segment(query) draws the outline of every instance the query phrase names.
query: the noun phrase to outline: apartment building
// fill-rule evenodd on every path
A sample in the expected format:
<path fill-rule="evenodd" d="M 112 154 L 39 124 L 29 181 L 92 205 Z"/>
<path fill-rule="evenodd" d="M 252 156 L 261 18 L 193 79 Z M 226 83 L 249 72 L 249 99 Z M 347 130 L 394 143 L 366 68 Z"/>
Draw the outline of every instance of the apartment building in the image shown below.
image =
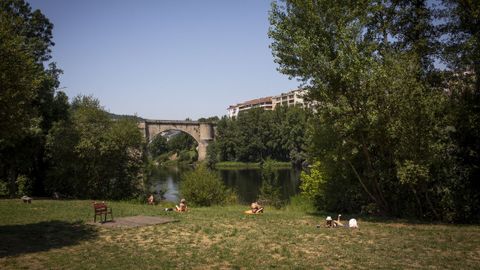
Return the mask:
<path fill-rule="evenodd" d="M 305 102 L 304 97 L 307 93 L 307 90 L 300 89 L 296 89 L 276 96 L 271 97 L 267 97 L 256 99 L 251 100 L 233 105 L 230 105 L 227 109 L 229 117 L 237 117 L 240 112 L 254 108 L 262 108 L 266 110 L 274 110 L 276 106 L 293 106 L 310 107 L 309 103 Z"/>
<path fill-rule="evenodd" d="M 305 103 L 304 97 L 307 93 L 307 90 L 299 89 L 295 90 L 293 90 L 286 93 L 281 93 L 280 95 L 274 96 L 272 98 L 272 107 L 274 110 L 276 106 L 299 106 L 304 107 L 304 106 L 308 107 L 309 105 L 306 101 Z"/>
<path fill-rule="evenodd" d="M 272 104 L 272 97 L 264 97 L 262 98 L 255 99 L 229 106 L 227 109 L 229 118 L 230 117 L 237 117 L 240 112 L 254 108 L 262 108 L 265 110 L 271 110 L 273 109 Z"/>

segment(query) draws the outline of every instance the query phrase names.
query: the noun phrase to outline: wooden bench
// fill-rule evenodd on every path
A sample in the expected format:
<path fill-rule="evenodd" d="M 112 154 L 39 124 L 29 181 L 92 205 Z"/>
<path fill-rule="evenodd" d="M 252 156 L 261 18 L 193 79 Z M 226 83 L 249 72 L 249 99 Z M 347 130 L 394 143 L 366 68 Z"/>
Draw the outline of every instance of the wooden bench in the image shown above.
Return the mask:
<path fill-rule="evenodd" d="M 94 215 L 94 222 L 96 222 L 96 217 L 99 216 L 102 223 L 102 215 L 104 218 L 103 222 L 106 222 L 107 220 L 107 214 L 110 214 L 111 216 L 111 221 L 113 221 L 113 216 L 112 209 L 107 206 L 105 202 L 94 202 L 93 205 L 95 214 Z"/>

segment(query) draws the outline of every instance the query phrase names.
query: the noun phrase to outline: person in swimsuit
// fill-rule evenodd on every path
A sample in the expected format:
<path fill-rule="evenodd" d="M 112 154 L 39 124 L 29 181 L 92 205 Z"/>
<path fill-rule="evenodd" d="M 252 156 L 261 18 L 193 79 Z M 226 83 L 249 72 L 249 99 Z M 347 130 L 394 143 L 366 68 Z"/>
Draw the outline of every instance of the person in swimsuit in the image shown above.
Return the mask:
<path fill-rule="evenodd" d="M 181 199 L 180 204 L 178 205 L 176 205 L 176 211 L 179 212 L 184 212 L 188 211 L 188 207 L 187 206 L 186 201 L 185 199 Z"/>
<path fill-rule="evenodd" d="M 261 205 L 256 202 L 253 202 L 251 205 L 251 209 L 244 212 L 247 214 L 258 214 L 263 213 L 264 209 Z"/>
<path fill-rule="evenodd" d="M 153 194 L 151 194 L 148 199 L 148 204 L 150 205 L 154 205 L 155 203 L 154 197 Z"/>

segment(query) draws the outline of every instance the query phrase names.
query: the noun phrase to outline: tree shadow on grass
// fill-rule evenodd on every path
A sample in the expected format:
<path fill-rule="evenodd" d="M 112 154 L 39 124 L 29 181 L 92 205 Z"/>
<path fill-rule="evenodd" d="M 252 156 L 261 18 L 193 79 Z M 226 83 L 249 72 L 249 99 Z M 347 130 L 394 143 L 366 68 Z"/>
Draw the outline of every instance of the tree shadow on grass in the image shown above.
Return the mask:
<path fill-rule="evenodd" d="M 0 226 L 0 258 L 10 256 L 15 256 L 27 253 L 31 253 L 49 250 L 77 244 L 81 241 L 93 239 L 97 236 L 97 231 L 92 227 L 79 222 L 49 221 L 30 224 L 10 225 Z"/>

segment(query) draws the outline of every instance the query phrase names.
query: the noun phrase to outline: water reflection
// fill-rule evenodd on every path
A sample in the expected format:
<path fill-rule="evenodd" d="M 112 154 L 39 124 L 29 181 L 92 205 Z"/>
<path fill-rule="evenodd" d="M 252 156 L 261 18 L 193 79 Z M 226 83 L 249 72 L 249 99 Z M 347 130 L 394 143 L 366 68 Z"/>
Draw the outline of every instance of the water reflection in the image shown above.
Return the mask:
<path fill-rule="evenodd" d="M 218 172 L 225 184 L 228 188 L 232 188 L 237 192 L 240 203 L 250 203 L 258 198 L 260 188 L 262 184 L 261 171 L 258 169 L 252 169 L 234 170 L 231 169 L 227 170 L 218 170 Z M 153 191 L 165 191 L 164 196 L 166 200 L 175 202 L 179 201 L 180 197 L 179 187 L 181 174 L 193 168 L 187 167 L 171 167 L 167 168 L 163 167 L 158 167 L 149 179 L 152 186 Z M 282 196 L 285 200 L 298 193 L 299 177 L 300 171 L 292 169 L 283 169 L 278 170 L 279 178 L 279 183 L 281 186 Z"/>

